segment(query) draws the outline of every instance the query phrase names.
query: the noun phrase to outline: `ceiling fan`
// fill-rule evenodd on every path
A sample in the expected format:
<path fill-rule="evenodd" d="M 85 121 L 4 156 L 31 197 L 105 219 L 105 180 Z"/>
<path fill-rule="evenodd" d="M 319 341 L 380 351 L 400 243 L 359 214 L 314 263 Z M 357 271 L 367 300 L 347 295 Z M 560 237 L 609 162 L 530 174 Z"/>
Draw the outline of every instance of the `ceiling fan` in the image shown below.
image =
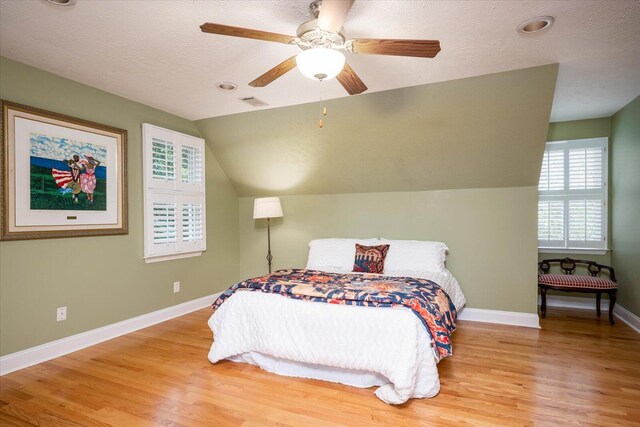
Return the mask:
<path fill-rule="evenodd" d="M 206 23 L 200 26 L 201 30 L 206 33 L 254 39 L 287 44 L 294 44 L 304 50 L 297 55 L 292 56 L 249 83 L 252 87 L 264 87 L 297 66 L 304 75 L 312 79 L 323 80 L 335 77 L 351 96 L 366 91 L 367 87 L 345 60 L 341 51 L 357 54 L 370 54 L 434 58 L 440 50 L 439 40 L 375 39 L 357 39 L 347 40 L 342 26 L 355 0 L 315 0 L 308 6 L 314 19 L 303 23 L 297 28 L 297 37 L 257 30 L 212 23 Z"/>

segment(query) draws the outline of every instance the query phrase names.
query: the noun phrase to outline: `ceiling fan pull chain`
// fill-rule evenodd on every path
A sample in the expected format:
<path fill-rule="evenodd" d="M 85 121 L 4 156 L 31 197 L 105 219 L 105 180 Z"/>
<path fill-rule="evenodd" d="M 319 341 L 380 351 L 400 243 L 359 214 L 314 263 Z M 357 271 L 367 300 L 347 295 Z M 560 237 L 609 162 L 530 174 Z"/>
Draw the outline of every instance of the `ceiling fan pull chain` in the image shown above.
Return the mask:
<path fill-rule="evenodd" d="M 322 82 L 323 84 L 323 80 L 319 80 L 320 82 L 320 99 L 321 103 L 323 103 L 322 115 L 325 116 L 327 115 L 327 109 L 325 104 L 324 106 L 324 102 L 322 94 L 323 87 Z M 320 118 L 319 123 L 319 128 L 323 128 L 323 120 L 324 119 Z"/>

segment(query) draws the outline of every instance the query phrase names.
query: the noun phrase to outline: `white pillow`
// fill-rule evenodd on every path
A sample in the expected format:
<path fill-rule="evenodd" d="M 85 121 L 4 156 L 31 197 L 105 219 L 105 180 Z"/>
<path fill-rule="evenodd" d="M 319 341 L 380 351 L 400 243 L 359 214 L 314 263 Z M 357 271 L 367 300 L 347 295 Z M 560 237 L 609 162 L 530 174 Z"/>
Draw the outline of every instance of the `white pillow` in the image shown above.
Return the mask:
<path fill-rule="evenodd" d="M 352 272 L 355 258 L 355 243 L 367 246 L 377 245 L 379 240 L 374 238 L 366 239 L 332 238 L 328 239 L 320 239 L 312 240 L 309 244 L 309 251 L 308 260 L 306 268 L 308 269 L 326 271 L 338 273 L 345 273 Z"/>
<path fill-rule="evenodd" d="M 390 244 L 385 260 L 384 274 L 394 275 L 398 275 L 398 273 L 431 271 L 432 272 L 441 272 L 445 270 L 446 253 L 448 248 L 444 243 L 432 241 L 398 240 L 378 239 L 375 244 Z"/>

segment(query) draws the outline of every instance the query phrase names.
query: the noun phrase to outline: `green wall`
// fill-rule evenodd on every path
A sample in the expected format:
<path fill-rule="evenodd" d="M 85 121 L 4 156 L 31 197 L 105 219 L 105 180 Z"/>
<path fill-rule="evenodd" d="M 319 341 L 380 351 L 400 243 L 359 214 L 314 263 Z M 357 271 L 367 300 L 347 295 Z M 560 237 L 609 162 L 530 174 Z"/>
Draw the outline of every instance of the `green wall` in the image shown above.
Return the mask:
<path fill-rule="evenodd" d="M 537 309 L 536 263 L 537 249 L 536 219 L 537 187 L 516 187 L 511 188 L 400 192 L 286 196 L 280 197 L 285 217 L 272 220 L 272 246 L 274 268 L 300 268 L 306 265 L 309 241 L 316 238 L 337 237 L 411 239 L 444 241 L 450 248 L 446 266 L 458 279 L 467 299 L 467 306 L 477 308 L 535 313 Z M 253 197 L 241 197 L 239 210 L 241 277 L 249 277 L 266 274 L 266 221 L 252 219 Z"/>
<path fill-rule="evenodd" d="M 606 117 L 604 118 L 559 122 L 551 123 L 548 128 L 547 141 L 558 141 L 576 139 L 581 139 L 603 137 L 611 137 L 611 118 Z"/>
<path fill-rule="evenodd" d="M 637 98 L 613 116 L 612 123 L 613 142 L 611 153 L 611 197 L 612 259 L 619 284 L 618 301 L 622 306 L 636 315 L 640 317 L 640 97 Z"/>
<path fill-rule="evenodd" d="M 128 133 L 129 235 L 115 236 L 0 242 L 0 355 L 4 355 L 57 339 L 110 324 L 217 292 L 236 280 L 238 268 L 238 197 L 210 150 L 206 152 L 207 224 L 207 251 L 200 257 L 150 264 L 143 261 L 143 217 L 141 123 L 147 122 L 199 137 L 198 129 L 190 121 L 4 58 L 0 58 L 0 98 L 125 129 Z M 68 306 L 67 321 L 56 322 L 56 307 Z M 181 281 L 182 292 L 173 295 L 172 282 Z"/>

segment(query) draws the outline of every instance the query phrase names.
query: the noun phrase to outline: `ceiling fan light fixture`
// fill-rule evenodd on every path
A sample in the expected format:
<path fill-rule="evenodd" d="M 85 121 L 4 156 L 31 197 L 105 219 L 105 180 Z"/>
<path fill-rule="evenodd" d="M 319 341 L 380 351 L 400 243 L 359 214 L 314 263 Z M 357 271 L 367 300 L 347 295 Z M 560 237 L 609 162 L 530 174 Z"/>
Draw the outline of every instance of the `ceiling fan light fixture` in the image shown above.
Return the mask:
<path fill-rule="evenodd" d="M 340 52 L 334 49 L 323 47 L 317 47 L 305 50 L 298 54 L 296 58 L 297 67 L 305 77 L 316 80 L 327 80 L 336 77 L 343 69 L 345 62 L 345 56 Z"/>

